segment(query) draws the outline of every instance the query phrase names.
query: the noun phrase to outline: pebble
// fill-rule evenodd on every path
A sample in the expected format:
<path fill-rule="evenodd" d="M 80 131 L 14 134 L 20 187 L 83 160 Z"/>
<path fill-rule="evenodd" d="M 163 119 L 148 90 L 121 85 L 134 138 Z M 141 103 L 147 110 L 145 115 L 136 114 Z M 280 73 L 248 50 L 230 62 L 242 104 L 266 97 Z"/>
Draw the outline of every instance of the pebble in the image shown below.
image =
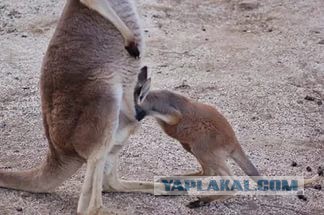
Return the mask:
<path fill-rule="evenodd" d="M 313 188 L 319 190 L 323 189 L 321 188 L 323 187 L 319 184 L 316 185 L 315 184 Z"/>
<path fill-rule="evenodd" d="M 256 1 L 244 1 L 239 4 L 239 8 L 243 10 L 253 10 L 258 8 L 259 7 L 259 3 Z"/>
<path fill-rule="evenodd" d="M 297 197 L 302 200 L 307 201 L 307 197 L 302 193 L 304 192 L 297 192 Z"/>
<path fill-rule="evenodd" d="M 308 96 L 308 95 L 303 99 L 310 101 L 315 101 L 315 98 L 311 96 Z"/>
<path fill-rule="evenodd" d="M 320 166 L 319 168 L 318 166 L 318 171 L 317 172 L 319 176 L 324 176 L 324 168 Z"/>
<path fill-rule="evenodd" d="M 5 128 L 6 127 L 6 123 L 2 122 L 1 124 L 0 122 L 0 128 Z"/>
<path fill-rule="evenodd" d="M 20 207 L 16 207 L 16 211 L 21 212 L 24 210 Z"/>

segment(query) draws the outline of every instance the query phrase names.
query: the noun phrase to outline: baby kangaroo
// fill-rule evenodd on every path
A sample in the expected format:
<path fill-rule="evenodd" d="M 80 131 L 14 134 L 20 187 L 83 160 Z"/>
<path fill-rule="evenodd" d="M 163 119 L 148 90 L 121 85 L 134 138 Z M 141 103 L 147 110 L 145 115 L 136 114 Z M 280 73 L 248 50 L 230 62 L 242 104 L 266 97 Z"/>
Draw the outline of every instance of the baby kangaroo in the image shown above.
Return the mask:
<path fill-rule="evenodd" d="M 155 117 L 157 121 L 164 131 L 171 137 L 179 141 L 185 149 L 196 157 L 202 168 L 199 172 L 187 175 L 196 176 L 231 176 L 233 175 L 226 162 L 227 158 L 232 158 L 242 169 L 247 175 L 256 181 L 256 176 L 260 176 L 259 172 L 246 155 L 238 141 L 231 126 L 224 116 L 220 113 L 212 106 L 192 101 L 185 97 L 166 90 L 158 90 L 149 92 L 151 80 L 147 78 L 147 67 L 143 67 L 138 77 L 138 81 L 134 93 L 135 104 L 137 113 L 136 118 L 140 121 L 147 115 Z M 215 200 L 225 199 L 230 196 L 205 196 L 196 201 L 190 203 L 187 207 L 198 207 Z M 305 181 L 304 184 L 308 184 L 317 180 L 319 176 L 314 176 L 313 178 Z"/>

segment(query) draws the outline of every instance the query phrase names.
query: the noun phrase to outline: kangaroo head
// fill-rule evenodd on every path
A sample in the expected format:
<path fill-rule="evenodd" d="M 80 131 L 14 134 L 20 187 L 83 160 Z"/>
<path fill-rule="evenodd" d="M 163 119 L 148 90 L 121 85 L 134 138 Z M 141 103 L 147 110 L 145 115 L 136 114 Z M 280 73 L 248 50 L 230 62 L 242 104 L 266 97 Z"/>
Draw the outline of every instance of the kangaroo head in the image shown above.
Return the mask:
<path fill-rule="evenodd" d="M 140 121 L 147 115 L 147 110 L 145 110 L 145 105 L 144 103 L 145 99 L 149 92 L 151 84 L 151 78 L 148 78 L 148 71 L 147 66 L 143 66 L 145 67 L 142 67 L 140 72 L 138 75 L 137 83 L 134 90 L 134 99 L 136 114 L 136 118 L 139 122 Z"/>

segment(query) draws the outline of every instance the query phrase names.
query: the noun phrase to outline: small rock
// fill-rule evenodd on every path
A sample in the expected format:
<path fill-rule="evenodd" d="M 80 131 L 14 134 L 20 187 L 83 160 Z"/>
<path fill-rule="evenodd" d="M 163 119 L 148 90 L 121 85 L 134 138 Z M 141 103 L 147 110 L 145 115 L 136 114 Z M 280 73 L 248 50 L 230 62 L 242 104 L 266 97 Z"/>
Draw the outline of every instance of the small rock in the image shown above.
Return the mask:
<path fill-rule="evenodd" d="M 321 129 L 317 128 L 316 128 L 313 130 L 317 133 L 321 133 Z"/>
<path fill-rule="evenodd" d="M 320 34 L 320 31 L 318 30 L 312 30 L 311 32 L 316 34 Z"/>
<path fill-rule="evenodd" d="M 5 128 L 6 127 L 6 123 L 2 122 L 1 124 L 0 122 L 0 128 Z"/>
<path fill-rule="evenodd" d="M 324 39 L 323 39 L 319 41 L 318 44 L 323 45 L 324 45 Z"/>
<path fill-rule="evenodd" d="M 28 35 L 24 34 L 20 36 L 23 38 L 27 38 L 27 36 Z"/>
<path fill-rule="evenodd" d="M 190 89 L 191 88 L 187 83 L 186 85 L 186 80 L 184 80 L 181 85 L 174 87 L 174 89 Z"/>
<path fill-rule="evenodd" d="M 25 90 L 30 89 L 30 87 L 24 87 L 21 89 Z"/>
<path fill-rule="evenodd" d="M 312 168 L 309 166 L 307 166 L 306 169 L 309 173 L 310 172 L 312 171 Z"/>
<path fill-rule="evenodd" d="M 19 195 L 23 198 L 26 198 L 31 196 L 31 194 L 26 192 L 24 192 Z"/>
<path fill-rule="evenodd" d="M 202 31 L 206 31 L 206 28 L 202 28 Z"/>
<path fill-rule="evenodd" d="M 302 100 L 298 100 L 297 103 L 299 104 L 303 104 L 303 101 Z"/>
<path fill-rule="evenodd" d="M 273 119 L 273 116 L 271 114 L 267 114 L 263 117 L 267 120 Z"/>
<path fill-rule="evenodd" d="M 308 96 L 308 95 L 303 99 L 310 101 L 315 101 L 315 98 L 311 96 Z"/>
<path fill-rule="evenodd" d="M 20 207 L 16 207 L 16 211 L 21 212 L 24 210 Z"/>
<path fill-rule="evenodd" d="M 317 103 L 319 106 L 323 104 L 324 103 L 320 100 L 318 101 L 317 102 Z"/>
<path fill-rule="evenodd" d="M 15 150 L 12 152 L 16 153 L 19 153 L 19 150 Z"/>
<path fill-rule="evenodd" d="M 250 119 L 253 121 L 255 121 L 259 119 L 258 117 L 254 116 Z"/>
<path fill-rule="evenodd" d="M 303 194 L 297 194 L 297 197 L 302 200 L 305 201 L 307 201 L 307 197 Z"/>
<path fill-rule="evenodd" d="M 317 172 L 319 176 L 324 176 L 324 168 L 320 166 L 320 168 L 319 166 Z"/>
<path fill-rule="evenodd" d="M 319 190 L 323 189 L 321 188 L 323 187 L 319 184 L 316 185 L 315 184 L 313 188 Z"/>
<path fill-rule="evenodd" d="M 291 165 L 292 167 L 296 167 L 297 165 L 297 164 L 294 160 Z"/>
<path fill-rule="evenodd" d="M 259 3 L 255 1 L 245 1 L 239 4 L 239 8 L 242 10 L 253 10 L 258 8 L 259 7 Z"/>
<path fill-rule="evenodd" d="M 9 30 L 8 28 L 6 32 L 9 34 L 12 33 L 17 32 L 17 29 L 15 28 L 9 28 Z"/>
<path fill-rule="evenodd" d="M 8 166 L 3 166 L 5 167 L 0 167 L 0 169 L 12 169 L 12 167 Z"/>
<path fill-rule="evenodd" d="M 21 18 L 21 13 L 18 11 L 14 9 L 12 10 L 8 13 L 8 17 L 12 18 L 10 19 L 15 18 Z"/>

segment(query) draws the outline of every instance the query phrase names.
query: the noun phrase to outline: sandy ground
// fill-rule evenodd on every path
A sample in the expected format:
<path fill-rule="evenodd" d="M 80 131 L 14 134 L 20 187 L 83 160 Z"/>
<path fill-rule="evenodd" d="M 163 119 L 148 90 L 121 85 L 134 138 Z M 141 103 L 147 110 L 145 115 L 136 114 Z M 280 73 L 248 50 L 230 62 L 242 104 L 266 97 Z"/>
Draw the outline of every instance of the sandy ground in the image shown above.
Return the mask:
<path fill-rule="evenodd" d="M 324 96 L 324 0 L 318 0 L 265 0 L 256 5 L 247 5 L 238 0 L 139 0 L 139 6 L 144 25 L 147 49 L 145 62 L 150 66 L 155 89 L 171 89 L 197 100 L 214 105 L 227 117 L 233 126 L 242 145 L 263 175 L 312 175 L 317 167 L 324 164 L 324 107 L 322 103 Z M 39 91 L 39 76 L 41 61 L 65 1 L 61 0 L 0 0 L 0 168 L 13 169 L 22 169 L 31 167 L 41 162 L 47 148 L 41 121 Z M 214 203 L 209 206 L 193 210 L 184 206 L 195 197 L 156 197 L 144 194 L 122 194 L 118 193 L 104 194 L 104 205 L 111 209 L 121 210 L 129 214 L 318 214 L 324 214 L 324 191 L 306 189 L 307 201 L 299 200 L 296 196 L 256 197 L 237 197 L 223 203 Z M 152 119 L 146 119 L 138 133 L 132 137 L 122 152 L 120 174 L 126 179 L 152 180 L 154 175 L 166 175 L 183 173 L 195 170 L 198 166 L 194 158 L 186 153 L 178 143 L 165 135 Z M 27 214 L 75 214 L 84 168 L 71 179 L 67 181 L 53 193 L 40 195 L 0 189 L 0 215 Z M 291 167 L 291 161 L 297 161 L 298 167 Z M 309 165 L 314 171 L 308 172 L 304 169 Z"/>

